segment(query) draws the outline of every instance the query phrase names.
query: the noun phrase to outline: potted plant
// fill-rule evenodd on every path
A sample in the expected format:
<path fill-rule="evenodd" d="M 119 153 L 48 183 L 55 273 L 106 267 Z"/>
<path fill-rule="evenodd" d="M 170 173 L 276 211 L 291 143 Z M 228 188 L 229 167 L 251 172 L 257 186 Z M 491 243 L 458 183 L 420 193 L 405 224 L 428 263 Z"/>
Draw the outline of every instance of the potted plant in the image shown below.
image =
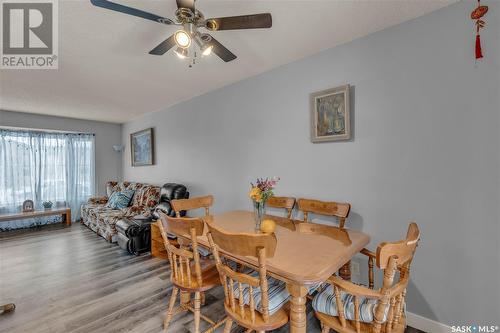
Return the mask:
<path fill-rule="evenodd" d="M 44 208 L 45 209 L 47 210 L 52 208 L 53 204 L 51 201 L 44 201 L 42 204 Z"/>

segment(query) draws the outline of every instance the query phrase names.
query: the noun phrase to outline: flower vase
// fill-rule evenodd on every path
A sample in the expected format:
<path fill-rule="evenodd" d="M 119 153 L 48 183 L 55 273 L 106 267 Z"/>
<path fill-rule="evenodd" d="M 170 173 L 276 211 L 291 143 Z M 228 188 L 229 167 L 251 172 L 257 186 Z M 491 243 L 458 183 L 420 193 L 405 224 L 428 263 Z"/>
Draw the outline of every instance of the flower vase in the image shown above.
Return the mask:
<path fill-rule="evenodd" d="M 263 218 L 265 214 L 265 202 L 259 202 L 253 201 L 254 207 L 254 214 L 255 226 L 255 230 L 256 232 L 260 232 L 260 229 Z"/>

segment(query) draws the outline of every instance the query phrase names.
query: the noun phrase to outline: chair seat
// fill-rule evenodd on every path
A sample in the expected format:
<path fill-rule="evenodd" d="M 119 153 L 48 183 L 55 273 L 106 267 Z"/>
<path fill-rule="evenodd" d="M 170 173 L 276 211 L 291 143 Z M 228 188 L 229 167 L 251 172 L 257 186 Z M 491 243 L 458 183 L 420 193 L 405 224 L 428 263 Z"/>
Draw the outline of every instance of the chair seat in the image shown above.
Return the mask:
<path fill-rule="evenodd" d="M 198 253 L 203 257 L 207 258 L 211 256 L 212 254 L 212 252 L 208 249 L 204 247 L 200 246 L 198 248 Z M 170 241 L 174 241 L 178 240 L 178 236 L 170 233 L 167 233 L 167 236 Z M 190 249 L 192 249 L 191 247 L 190 245 Z"/>
<path fill-rule="evenodd" d="M 243 310 L 244 316 L 241 316 L 240 309 L 237 303 L 234 313 L 231 309 L 230 305 L 225 304 L 225 308 L 226 312 L 231 319 L 235 321 L 238 325 L 257 331 L 270 331 L 281 327 L 287 323 L 289 319 L 288 313 L 283 307 L 279 308 L 271 315 L 266 323 L 262 316 L 259 312 L 255 312 L 255 320 L 256 321 L 252 322 L 251 317 L 251 311 L 249 306 L 245 305 Z"/>
<path fill-rule="evenodd" d="M 191 280 L 189 284 L 187 277 L 180 281 L 172 280 L 172 282 L 175 286 L 184 291 L 194 292 L 198 291 L 202 292 L 213 288 L 221 284 L 220 278 L 217 269 L 213 260 L 205 260 L 201 259 L 200 262 L 202 277 L 202 285 L 200 286 L 197 281 L 195 271 L 194 262 L 191 262 L 190 268 L 191 274 Z"/>
<path fill-rule="evenodd" d="M 317 294 L 314 298 L 312 304 L 313 308 L 316 312 L 325 314 L 330 316 L 337 317 L 338 315 L 336 296 L 332 285 L 327 285 L 329 286 Z M 360 296 L 358 297 L 359 305 L 359 321 L 366 323 L 372 323 L 378 300 Z M 354 296 L 343 291 L 342 290 L 340 296 L 343 306 L 344 304 L 344 315 L 347 320 L 355 320 L 355 309 Z M 386 322 L 389 306 L 385 310 L 383 322 Z"/>
<path fill-rule="evenodd" d="M 268 276 L 267 280 L 268 284 L 269 306 L 269 315 L 271 315 L 278 311 L 284 304 L 288 302 L 291 296 L 290 295 L 286 288 L 286 283 L 278 280 Z M 261 291 L 260 287 L 253 287 L 253 294 L 254 302 L 256 310 L 261 312 Z M 249 286 L 246 284 L 242 284 L 243 292 L 243 302 L 245 305 L 249 305 Z M 233 287 L 235 298 L 239 298 L 239 290 L 237 282 Z M 251 272 L 250 276 L 257 278 L 259 278 L 259 273 L 256 271 L 247 272 L 247 274 Z"/>
<path fill-rule="evenodd" d="M 268 284 L 269 306 L 269 314 L 271 315 L 282 307 L 286 303 L 292 298 L 286 288 L 286 283 L 276 279 L 272 277 L 267 277 Z M 261 291 L 258 287 L 253 289 L 254 303 L 257 311 L 261 311 Z M 243 294 L 244 304 L 249 305 L 249 286 L 245 284 L 242 284 L 243 290 Z M 242 272 L 259 279 L 259 275 L 258 271 L 251 270 L 250 268 L 246 268 L 246 270 Z M 310 286 L 309 290 L 309 294 L 311 294 L 319 288 L 320 284 Z M 239 294 L 238 284 L 235 284 L 233 289 L 235 297 L 238 298 Z"/>
<path fill-rule="evenodd" d="M 315 312 L 316 317 L 324 324 L 328 327 L 340 333 L 357 333 L 356 324 L 355 322 L 350 320 L 346 320 L 346 326 L 342 326 L 339 317 L 335 316 L 331 316 L 320 312 Z M 404 333 L 406 325 L 406 319 L 403 315 L 399 322 L 389 331 L 392 333 Z M 373 328 L 373 324 L 360 322 L 360 328 L 359 332 L 372 332 Z M 381 333 L 388 332 L 387 325 L 382 325 Z"/>
<path fill-rule="evenodd" d="M 212 252 L 208 249 L 200 246 L 199 248 L 198 246 L 198 252 L 202 257 L 206 258 L 211 256 L 212 254 Z"/>

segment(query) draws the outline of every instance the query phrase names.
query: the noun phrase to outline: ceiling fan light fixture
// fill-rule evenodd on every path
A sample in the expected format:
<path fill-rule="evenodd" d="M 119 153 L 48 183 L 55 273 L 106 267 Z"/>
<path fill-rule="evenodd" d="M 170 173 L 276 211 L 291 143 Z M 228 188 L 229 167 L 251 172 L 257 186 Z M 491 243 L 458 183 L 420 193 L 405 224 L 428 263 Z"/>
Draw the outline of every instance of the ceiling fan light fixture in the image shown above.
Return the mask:
<path fill-rule="evenodd" d="M 207 56 L 211 54 L 213 50 L 214 45 L 212 43 L 212 38 L 207 34 L 197 34 L 194 39 L 195 39 L 196 44 L 199 46 L 201 53 L 203 56 Z"/>
<path fill-rule="evenodd" d="M 191 38 L 189 34 L 186 31 L 182 30 L 177 30 L 174 35 L 175 41 L 178 47 L 185 49 L 189 47 L 191 44 Z"/>
<path fill-rule="evenodd" d="M 201 49 L 202 55 L 204 56 L 208 56 L 212 53 L 213 49 L 213 45 L 207 44 L 205 44 Z"/>
<path fill-rule="evenodd" d="M 186 59 L 188 56 L 188 50 L 185 48 L 179 47 L 174 51 L 177 56 L 181 59 Z"/>
<path fill-rule="evenodd" d="M 219 27 L 217 21 L 214 19 L 210 19 L 205 22 L 205 27 L 209 30 L 214 31 L 218 30 Z"/>

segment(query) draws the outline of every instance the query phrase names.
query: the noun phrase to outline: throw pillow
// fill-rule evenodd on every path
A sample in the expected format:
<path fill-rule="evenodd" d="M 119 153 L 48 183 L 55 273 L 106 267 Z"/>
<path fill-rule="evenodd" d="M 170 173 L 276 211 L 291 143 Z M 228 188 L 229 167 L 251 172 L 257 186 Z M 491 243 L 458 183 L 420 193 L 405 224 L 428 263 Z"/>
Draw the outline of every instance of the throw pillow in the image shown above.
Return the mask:
<path fill-rule="evenodd" d="M 122 209 L 128 207 L 134 195 L 135 191 L 133 190 L 125 190 L 120 192 L 118 191 L 113 193 L 109 199 L 107 204 L 105 206 L 114 209 Z"/>

